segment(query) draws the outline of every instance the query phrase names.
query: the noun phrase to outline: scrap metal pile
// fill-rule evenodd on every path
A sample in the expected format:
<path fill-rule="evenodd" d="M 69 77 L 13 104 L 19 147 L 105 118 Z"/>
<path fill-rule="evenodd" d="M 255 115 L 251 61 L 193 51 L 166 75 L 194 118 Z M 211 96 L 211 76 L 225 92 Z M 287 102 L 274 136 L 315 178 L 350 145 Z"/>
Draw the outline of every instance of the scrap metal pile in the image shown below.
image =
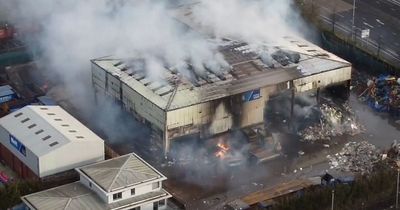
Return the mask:
<path fill-rule="evenodd" d="M 320 107 L 320 117 L 319 122 L 307 127 L 301 131 L 299 133 L 303 141 L 312 142 L 323 140 L 330 140 L 332 137 L 346 134 L 353 135 L 359 134 L 362 130 L 362 127 L 357 121 L 354 114 L 348 105 L 344 105 L 343 108 L 336 107 L 326 104 L 322 104 Z"/>
<path fill-rule="evenodd" d="M 364 174 L 368 173 L 372 171 L 374 166 L 380 159 L 380 154 L 378 149 L 373 145 L 365 141 L 360 142 L 351 142 L 347 143 L 341 151 L 333 156 L 328 155 L 327 157 L 330 161 L 331 169 L 338 169 L 342 171 L 352 172 Z"/>
<path fill-rule="evenodd" d="M 376 78 L 369 79 L 367 83 L 367 87 L 359 96 L 360 99 L 366 101 L 370 107 L 379 112 L 386 112 L 399 113 L 400 109 L 400 78 L 396 79 L 395 77 L 388 75 L 380 76 Z"/>

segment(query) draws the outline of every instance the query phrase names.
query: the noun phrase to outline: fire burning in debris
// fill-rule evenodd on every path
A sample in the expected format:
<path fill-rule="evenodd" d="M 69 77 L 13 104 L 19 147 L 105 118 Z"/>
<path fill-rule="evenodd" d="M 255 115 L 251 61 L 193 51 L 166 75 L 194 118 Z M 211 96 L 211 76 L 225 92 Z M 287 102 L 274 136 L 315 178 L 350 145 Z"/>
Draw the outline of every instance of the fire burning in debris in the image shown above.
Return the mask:
<path fill-rule="evenodd" d="M 218 143 L 217 145 L 217 149 L 218 149 L 216 153 L 215 152 L 215 156 L 221 159 L 224 159 L 229 150 L 229 149 L 228 145 L 222 143 Z"/>

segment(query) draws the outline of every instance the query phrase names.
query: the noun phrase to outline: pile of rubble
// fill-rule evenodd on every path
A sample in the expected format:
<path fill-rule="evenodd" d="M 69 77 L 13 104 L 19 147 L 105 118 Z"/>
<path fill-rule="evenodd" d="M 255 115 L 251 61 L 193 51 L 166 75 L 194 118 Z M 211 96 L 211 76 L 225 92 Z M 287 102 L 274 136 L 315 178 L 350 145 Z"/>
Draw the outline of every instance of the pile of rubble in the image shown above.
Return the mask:
<path fill-rule="evenodd" d="M 338 169 L 344 171 L 359 173 L 364 174 L 371 172 L 374 166 L 380 159 L 380 154 L 378 149 L 373 145 L 365 141 L 360 142 L 351 142 L 347 143 L 341 151 L 333 156 L 328 155 L 327 157 L 330 161 L 330 165 L 332 169 Z"/>
<path fill-rule="evenodd" d="M 343 109 L 326 104 L 322 104 L 320 108 L 321 113 L 319 122 L 300 131 L 299 134 L 303 141 L 314 142 L 320 140 L 329 140 L 335 136 L 339 136 L 345 134 L 354 135 L 358 134 L 362 131 L 362 127 L 357 121 L 354 114 L 348 105 L 344 105 Z"/>
<path fill-rule="evenodd" d="M 368 80 L 366 89 L 359 95 L 359 99 L 366 101 L 370 107 L 379 112 L 387 112 L 400 113 L 400 78 L 396 78 L 389 75 L 374 77 Z"/>

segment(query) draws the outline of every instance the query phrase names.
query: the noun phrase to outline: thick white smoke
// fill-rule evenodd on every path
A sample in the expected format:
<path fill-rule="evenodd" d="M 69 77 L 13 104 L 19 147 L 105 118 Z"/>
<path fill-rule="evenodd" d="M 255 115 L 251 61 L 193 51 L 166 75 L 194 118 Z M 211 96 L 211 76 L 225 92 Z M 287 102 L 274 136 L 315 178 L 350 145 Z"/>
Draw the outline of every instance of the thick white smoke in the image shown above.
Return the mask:
<path fill-rule="evenodd" d="M 298 12 L 294 9 L 293 0 L 204 0 L 200 0 L 201 4 L 194 5 L 192 15 L 195 21 L 217 37 L 230 37 L 243 40 L 253 44 L 264 42 L 276 44 L 282 44 L 284 36 L 300 36 L 302 30 L 306 25 L 302 22 Z"/>

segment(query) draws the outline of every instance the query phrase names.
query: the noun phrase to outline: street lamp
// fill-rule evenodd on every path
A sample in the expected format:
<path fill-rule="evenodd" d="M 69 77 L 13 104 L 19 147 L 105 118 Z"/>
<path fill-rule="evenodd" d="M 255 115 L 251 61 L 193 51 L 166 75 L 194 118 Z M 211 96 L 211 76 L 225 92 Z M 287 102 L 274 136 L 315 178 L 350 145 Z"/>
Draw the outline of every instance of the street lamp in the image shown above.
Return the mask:
<path fill-rule="evenodd" d="M 334 190 L 332 190 L 332 195 L 331 206 L 331 210 L 334 210 Z"/>
<path fill-rule="evenodd" d="M 354 40 L 355 28 L 355 12 L 356 4 L 356 0 L 353 0 L 353 6 L 352 21 L 352 36 Z"/>
<path fill-rule="evenodd" d="M 399 197 L 398 198 L 399 194 L 399 187 L 400 171 L 400 161 L 398 160 L 396 161 L 397 167 L 397 177 L 396 192 L 396 201 L 395 208 L 398 209 Z"/>

